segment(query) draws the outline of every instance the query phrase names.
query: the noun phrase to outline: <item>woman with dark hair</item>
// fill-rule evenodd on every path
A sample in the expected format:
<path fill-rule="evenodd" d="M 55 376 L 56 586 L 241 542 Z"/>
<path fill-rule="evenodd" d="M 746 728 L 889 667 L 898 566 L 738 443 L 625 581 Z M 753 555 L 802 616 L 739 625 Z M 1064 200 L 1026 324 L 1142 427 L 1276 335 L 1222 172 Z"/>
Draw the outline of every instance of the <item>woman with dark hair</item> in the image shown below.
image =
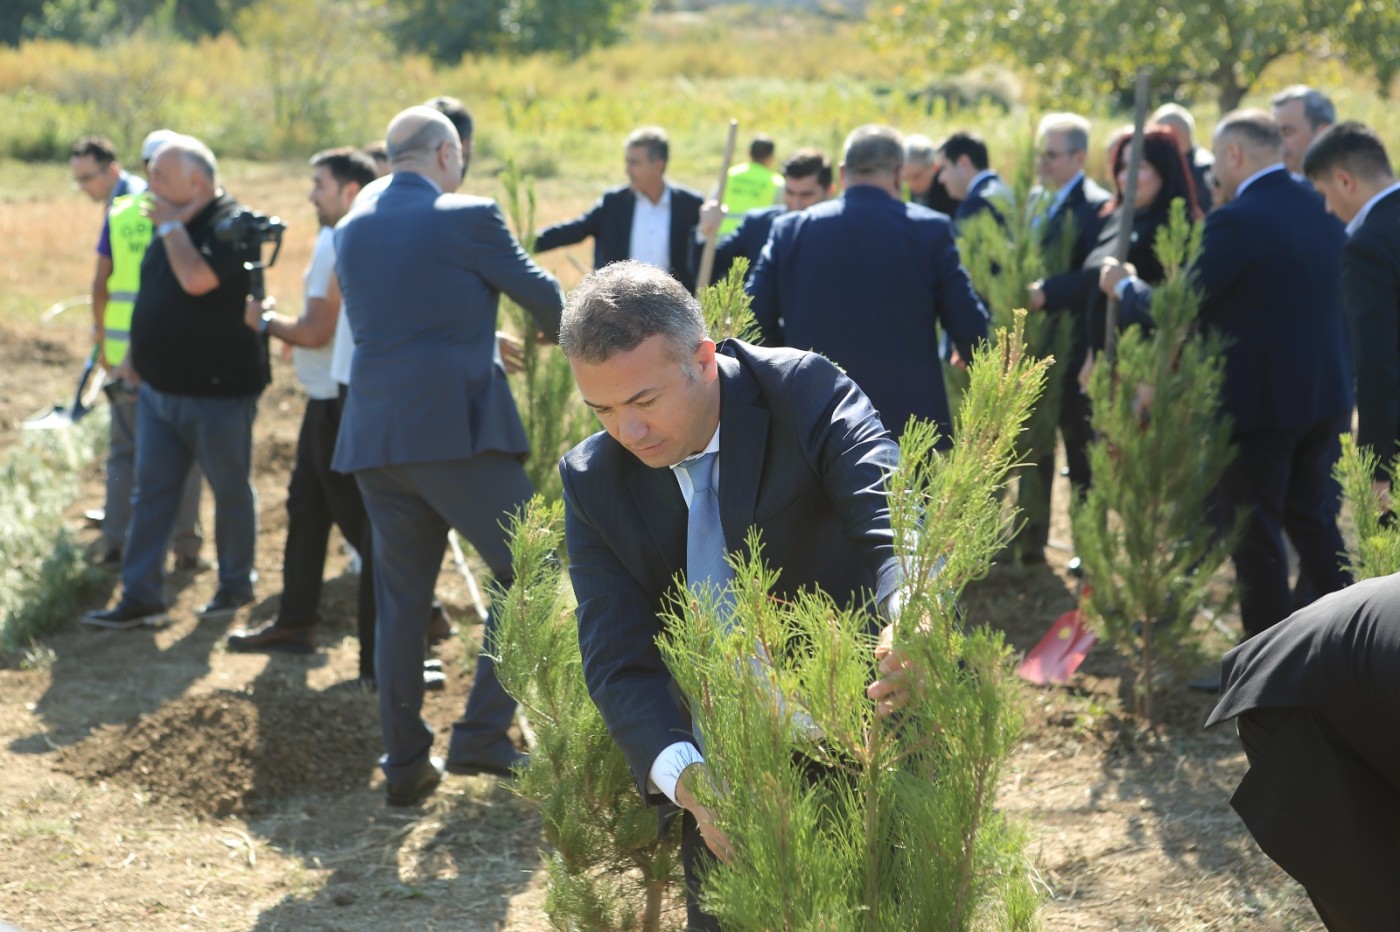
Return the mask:
<path fill-rule="evenodd" d="M 1179 198 L 1185 201 L 1188 219 L 1198 223 L 1203 217 L 1196 194 L 1194 181 L 1177 145 L 1175 135 L 1167 128 L 1153 125 L 1145 131 L 1139 168 L 1132 233 L 1126 261 L 1134 266 L 1140 279 L 1155 286 L 1165 278 L 1165 271 L 1156 257 L 1155 246 L 1158 233 L 1169 221 L 1171 202 Z M 1105 259 L 1115 256 L 1124 215 L 1124 197 L 1132 148 L 1130 131 L 1117 134 L 1110 156 L 1115 196 L 1105 205 L 1104 216 L 1108 217 L 1097 244 L 1086 259 L 1083 268 L 1086 301 L 1090 302 L 1086 316 L 1089 345 L 1096 351 L 1104 346 L 1107 300 L 1098 287 L 1099 273 Z M 1135 323 L 1150 325 L 1150 319 L 1120 320 L 1120 328 Z"/>

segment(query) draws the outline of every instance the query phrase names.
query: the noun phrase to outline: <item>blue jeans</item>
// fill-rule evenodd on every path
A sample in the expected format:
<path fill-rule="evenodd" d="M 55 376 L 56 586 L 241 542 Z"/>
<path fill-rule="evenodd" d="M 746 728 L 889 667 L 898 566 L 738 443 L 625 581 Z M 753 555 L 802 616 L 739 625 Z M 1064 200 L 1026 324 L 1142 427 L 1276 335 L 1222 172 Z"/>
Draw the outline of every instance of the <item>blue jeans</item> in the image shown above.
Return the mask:
<path fill-rule="evenodd" d="M 122 570 L 123 600 L 142 606 L 164 606 L 164 556 L 169 546 L 190 465 L 197 461 L 208 481 L 215 503 L 215 536 L 220 590 L 235 596 L 251 596 L 256 528 L 256 501 L 250 480 L 252 431 L 258 396 L 212 397 L 165 394 L 143 384 L 137 400 L 136 479 Z"/>

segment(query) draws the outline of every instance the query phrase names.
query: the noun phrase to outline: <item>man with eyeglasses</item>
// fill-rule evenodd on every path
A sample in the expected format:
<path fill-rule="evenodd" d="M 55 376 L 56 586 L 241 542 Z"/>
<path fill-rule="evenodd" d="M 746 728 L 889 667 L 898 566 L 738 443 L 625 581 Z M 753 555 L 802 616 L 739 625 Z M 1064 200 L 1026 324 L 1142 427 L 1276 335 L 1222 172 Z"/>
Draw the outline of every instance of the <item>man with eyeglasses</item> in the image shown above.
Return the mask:
<path fill-rule="evenodd" d="M 1090 291 L 1082 273 L 1083 264 L 1098 240 L 1105 220 L 1100 211 L 1111 195 L 1086 175 L 1084 170 L 1091 128 L 1088 119 L 1073 113 L 1049 113 L 1041 119 L 1038 129 L 1039 144 L 1037 169 L 1041 187 L 1035 194 L 1036 223 L 1045 255 L 1062 254 L 1067 263 L 1054 274 L 1031 286 L 1028 302 L 1030 309 L 1070 315 L 1072 342 L 1065 359 L 1055 364 L 1064 379 L 1058 425 L 1065 447 L 1071 485 L 1076 495 L 1083 495 L 1091 479 L 1087 448 L 1091 435 L 1088 400 L 1077 385 L 1077 376 L 1088 348 L 1087 334 L 1083 320 Z M 1041 563 L 1048 540 L 1048 520 L 1028 523 L 1021 535 L 1022 558 Z M 1040 479 L 1036 492 L 1042 499 L 1040 508 L 1025 506 L 1031 515 L 1048 515 L 1050 494 L 1054 476 L 1054 452 L 1039 459 L 1034 465 Z M 1023 495 L 1036 483 L 1023 483 Z"/>
<path fill-rule="evenodd" d="M 354 340 L 348 388 L 331 469 L 356 476 L 371 524 L 378 637 L 375 660 L 389 805 L 414 805 L 433 791 L 444 772 L 508 774 L 521 757 L 507 733 L 517 705 L 497 681 L 491 657 L 481 652 L 463 718 L 454 724 L 446 762 L 432 755 L 433 732 L 421 718 L 424 649 L 434 586 L 451 527 L 468 539 L 503 586 L 511 582 L 511 566 L 506 521 L 534 493 L 521 461 L 530 450 L 503 368 L 495 362 L 498 298 L 503 292 L 531 314 L 547 340 L 556 335 L 564 297 L 556 279 L 533 262 L 511 234 L 495 201 L 456 193 L 464 178 L 464 150 L 455 125 L 435 108 L 420 105 L 400 112 L 390 123 L 385 137 L 392 173 L 384 187 L 370 184 L 335 228 L 336 268 Z M 494 613 L 488 616 L 484 637 L 489 644 L 495 629 Z"/>

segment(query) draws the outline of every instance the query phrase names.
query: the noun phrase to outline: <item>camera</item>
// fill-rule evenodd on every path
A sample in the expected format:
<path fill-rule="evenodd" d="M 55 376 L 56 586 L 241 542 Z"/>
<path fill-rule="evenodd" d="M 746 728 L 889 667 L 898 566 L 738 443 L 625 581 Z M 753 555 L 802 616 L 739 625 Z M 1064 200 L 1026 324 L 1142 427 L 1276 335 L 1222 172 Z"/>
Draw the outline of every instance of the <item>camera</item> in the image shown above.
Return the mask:
<path fill-rule="evenodd" d="M 215 223 L 214 232 L 218 239 L 232 245 L 236 253 L 244 257 L 246 261 L 257 264 L 264 268 L 274 265 L 282 244 L 282 237 L 287 225 L 278 217 L 267 215 L 242 207 L 232 212 Z M 265 263 L 261 262 L 262 248 L 265 243 L 274 243 L 273 256 Z"/>

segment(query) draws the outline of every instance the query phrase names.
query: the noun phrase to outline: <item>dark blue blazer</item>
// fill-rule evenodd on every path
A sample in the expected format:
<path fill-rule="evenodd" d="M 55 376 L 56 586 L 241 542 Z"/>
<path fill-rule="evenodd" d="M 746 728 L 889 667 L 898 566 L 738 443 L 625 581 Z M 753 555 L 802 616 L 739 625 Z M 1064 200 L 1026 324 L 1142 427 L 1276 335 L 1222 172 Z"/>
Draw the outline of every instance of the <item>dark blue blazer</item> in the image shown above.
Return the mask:
<path fill-rule="evenodd" d="M 1238 198 L 1213 210 L 1205 220 L 1201 252 L 1192 271 L 1203 296 L 1199 322 L 1227 338 L 1222 408 L 1231 416 L 1235 432 L 1300 429 L 1350 415 L 1352 404 L 1349 363 L 1341 306 L 1342 294 L 1341 271 L 1345 231 L 1325 210 L 1321 200 L 1280 168 L 1255 179 Z M 1143 314 L 1152 292 L 1146 287 L 1133 287 L 1123 298 L 1124 319 Z"/>
<path fill-rule="evenodd" d="M 769 350 L 729 340 L 720 347 L 721 422 L 718 493 L 725 539 L 730 549 L 740 551 L 751 526 L 761 531 L 766 562 L 781 573 L 775 595 L 783 599 L 818 586 L 844 606 L 886 601 L 900 582 L 883 483 L 898 460 L 898 449 L 862 392 L 828 361 L 816 355 L 783 349 Z M 577 617 L 584 673 L 590 693 L 649 803 L 665 802 L 662 796 L 647 793 L 648 772 L 661 751 L 677 741 L 692 739 L 690 717 L 655 646 L 667 595 L 686 562 L 687 508 L 672 470 L 647 467 L 607 434 L 599 432 L 561 459 L 570 574 L 578 604 Z"/>
<path fill-rule="evenodd" d="M 903 203 L 877 187 L 862 185 L 849 187 L 843 196 L 777 219 L 748 287 L 764 343 L 814 350 L 836 361 L 867 394 L 887 426 L 898 435 L 912 415 L 936 422 L 946 442 L 951 436 L 951 424 L 938 349 L 940 324 L 945 328 L 965 360 L 987 335 L 988 316 L 961 264 L 949 218 L 920 205 Z"/>
<path fill-rule="evenodd" d="M 1106 220 L 1101 211 L 1112 195 L 1085 175 L 1068 194 L 1058 210 L 1043 223 L 1041 229 L 1041 243 L 1046 250 L 1055 249 L 1066 234 L 1074 236 L 1068 252 L 1069 265 L 1064 271 L 1048 276 L 1043 283 L 1047 311 L 1067 311 L 1079 315 L 1085 310 L 1088 294 L 1082 272 L 1087 258 L 1097 245 Z"/>
<path fill-rule="evenodd" d="M 364 190 L 336 230 L 337 272 L 355 344 L 348 393 L 332 465 L 340 473 L 399 464 L 465 459 L 487 450 L 522 455 L 530 449 L 504 370 L 495 363 L 498 299 L 503 292 L 529 312 L 550 340 L 557 336 L 563 297 L 558 281 L 532 261 L 509 231 L 496 203 L 484 198 L 442 193 L 427 179 L 415 173 L 397 173 L 384 185 L 377 182 Z"/>
<path fill-rule="evenodd" d="M 606 191 L 588 212 L 575 219 L 550 226 L 539 233 L 535 243 L 535 251 L 542 252 L 578 243 L 589 237 L 594 238 L 594 268 L 599 269 L 611 263 L 630 258 L 630 239 L 636 194 L 629 186 L 623 185 Z M 688 188 L 667 183 L 672 195 L 670 234 L 670 274 L 682 282 L 688 291 L 693 291 L 695 280 L 690 264 L 690 247 L 698 221 L 702 198 L 699 193 Z"/>
<path fill-rule="evenodd" d="M 735 260 L 740 257 L 747 258 L 749 265 L 749 276 L 751 276 L 762 250 L 768 239 L 774 219 L 787 212 L 784 205 L 771 205 L 746 212 L 736 228 L 717 241 L 710 283 L 720 281 L 727 275 Z M 697 276 L 704 244 L 696 243 L 693 252 L 693 274 Z"/>
<path fill-rule="evenodd" d="M 992 199 L 992 195 L 998 188 L 1002 188 L 1003 184 L 997 173 L 993 172 L 976 183 L 969 191 L 966 197 L 958 206 L 952 218 L 958 225 L 981 212 L 989 211 L 996 217 L 999 224 L 1005 225 L 1005 218 L 1002 211 L 1002 206 Z"/>
<path fill-rule="evenodd" d="M 1342 254 L 1345 309 L 1351 334 L 1356 384 L 1357 442 L 1375 452 L 1385 466 L 1400 452 L 1400 191 L 1386 196 L 1374 206 L 1361 227 L 1348 240 Z"/>

